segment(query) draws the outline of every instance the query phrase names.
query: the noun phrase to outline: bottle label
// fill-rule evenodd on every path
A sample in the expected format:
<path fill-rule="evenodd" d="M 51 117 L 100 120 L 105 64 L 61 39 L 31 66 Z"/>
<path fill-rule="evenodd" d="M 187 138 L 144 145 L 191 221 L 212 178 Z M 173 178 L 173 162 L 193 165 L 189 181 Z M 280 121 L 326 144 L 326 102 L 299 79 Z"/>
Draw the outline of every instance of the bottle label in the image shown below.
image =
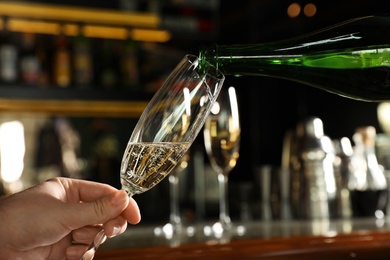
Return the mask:
<path fill-rule="evenodd" d="M 28 57 L 24 57 L 21 61 L 21 76 L 24 83 L 30 84 L 34 84 L 38 83 L 39 76 L 40 66 L 38 59 L 34 56 L 26 56 Z"/>

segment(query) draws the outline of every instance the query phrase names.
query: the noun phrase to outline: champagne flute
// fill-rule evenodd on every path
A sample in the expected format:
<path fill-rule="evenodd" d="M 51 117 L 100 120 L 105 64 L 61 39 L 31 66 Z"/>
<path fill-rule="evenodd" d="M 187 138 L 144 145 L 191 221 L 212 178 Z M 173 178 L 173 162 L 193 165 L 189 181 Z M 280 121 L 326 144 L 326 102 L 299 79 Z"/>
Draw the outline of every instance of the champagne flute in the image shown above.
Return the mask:
<path fill-rule="evenodd" d="M 185 154 L 203 126 L 212 106 L 220 91 L 225 77 L 213 66 L 205 62 L 200 63 L 198 57 L 191 55 L 186 55 L 171 73 L 162 86 L 156 93 L 145 109 L 133 131 L 123 155 L 120 171 L 120 176 L 122 187 L 130 196 L 145 192 L 157 184 L 168 175 Z M 81 259 L 92 259 L 98 247 L 106 238 L 103 227 Z"/>
<path fill-rule="evenodd" d="M 236 93 L 234 87 L 230 87 L 226 90 L 222 90 L 217 100 L 214 104 L 210 113 L 206 120 L 204 131 L 204 136 L 205 148 L 211 165 L 218 176 L 220 205 L 219 221 L 213 225 L 212 230 L 216 234 L 221 233 L 225 231 L 229 231 L 232 227 L 232 225 L 228 209 L 228 175 L 235 166 L 239 156 L 240 136 L 241 129 L 240 127 L 238 107 Z"/>
<path fill-rule="evenodd" d="M 181 160 L 168 176 L 169 183 L 170 207 L 170 213 L 169 222 L 162 227 L 155 228 L 154 233 L 158 236 L 163 235 L 167 238 L 173 238 L 174 235 L 178 236 L 183 232 L 183 227 L 180 214 L 179 205 L 179 177 L 182 172 L 187 168 L 190 158 L 190 154 L 189 149 Z"/>

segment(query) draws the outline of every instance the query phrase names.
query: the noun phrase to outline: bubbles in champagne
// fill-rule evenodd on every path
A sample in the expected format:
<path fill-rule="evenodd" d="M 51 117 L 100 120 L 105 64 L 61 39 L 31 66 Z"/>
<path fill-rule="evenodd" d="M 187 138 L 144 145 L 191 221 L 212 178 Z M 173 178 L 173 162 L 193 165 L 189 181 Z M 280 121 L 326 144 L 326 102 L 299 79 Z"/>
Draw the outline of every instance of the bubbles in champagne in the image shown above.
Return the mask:
<path fill-rule="evenodd" d="M 191 144 L 187 142 L 172 143 L 168 142 L 160 142 L 158 143 L 129 143 L 124 155 L 121 168 L 121 178 L 122 188 L 128 192 L 131 195 L 147 191 L 158 183 L 171 172 L 171 171 L 182 158 Z"/>

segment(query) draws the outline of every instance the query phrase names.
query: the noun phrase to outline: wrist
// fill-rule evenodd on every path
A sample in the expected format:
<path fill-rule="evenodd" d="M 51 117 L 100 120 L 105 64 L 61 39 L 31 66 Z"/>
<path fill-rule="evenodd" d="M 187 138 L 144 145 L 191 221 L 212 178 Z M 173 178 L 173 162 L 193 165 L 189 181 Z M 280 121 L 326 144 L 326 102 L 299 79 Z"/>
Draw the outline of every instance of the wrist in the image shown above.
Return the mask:
<path fill-rule="evenodd" d="M 0 234 L 2 234 L 0 237 L 0 259 L 12 259 L 11 256 L 11 252 L 8 247 L 7 238 L 9 234 L 7 230 L 7 226 L 10 224 L 7 221 L 7 219 L 4 204 L 5 197 L 1 197 L 0 200 Z"/>

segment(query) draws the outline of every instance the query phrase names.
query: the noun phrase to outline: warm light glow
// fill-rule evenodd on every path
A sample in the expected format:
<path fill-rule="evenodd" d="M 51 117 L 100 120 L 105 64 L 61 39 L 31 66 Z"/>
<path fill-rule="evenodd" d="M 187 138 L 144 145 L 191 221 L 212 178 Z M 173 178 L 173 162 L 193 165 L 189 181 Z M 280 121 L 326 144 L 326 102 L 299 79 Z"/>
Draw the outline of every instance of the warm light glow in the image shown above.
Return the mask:
<path fill-rule="evenodd" d="M 160 19 L 157 15 L 150 13 L 116 11 L 104 9 L 92 8 L 70 7 L 65 5 L 59 5 L 39 4 L 26 2 L 0 1 L 0 14 L 9 17 L 18 17 L 43 20 L 74 22 L 88 24 L 94 23 L 95 24 L 100 24 L 122 26 L 131 26 L 151 28 L 157 28 L 160 23 Z"/>
<path fill-rule="evenodd" d="M 316 117 L 313 121 L 313 133 L 316 138 L 320 138 L 324 135 L 323 128 L 323 124 L 321 119 L 317 118 Z"/>
<path fill-rule="evenodd" d="M 353 152 L 353 148 L 350 141 L 348 137 L 343 137 L 340 139 L 340 143 L 343 153 L 348 156 L 352 156 L 354 151 Z"/>
<path fill-rule="evenodd" d="M 304 6 L 304 10 L 303 10 L 305 15 L 308 17 L 313 17 L 316 13 L 317 9 L 316 5 L 312 3 L 309 3 Z"/>
<path fill-rule="evenodd" d="M 210 113 L 216 115 L 220 112 L 221 108 L 219 102 L 217 101 L 216 100 L 212 107 Z"/>
<path fill-rule="evenodd" d="M 1 178 L 5 183 L 11 183 L 19 180 L 22 174 L 24 166 L 25 143 L 24 140 L 24 128 L 22 123 L 17 121 L 13 121 L 0 124 L 0 150 L 1 172 Z"/>
<path fill-rule="evenodd" d="M 232 127 L 233 131 L 238 131 L 236 130 L 240 129 L 239 116 L 238 106 L 236 92 L 234 87 L 229 87 L 228 91 L 229 95 L 229 99 L 231 107 L 232 113 Z"/>
<path fill-rule="evenodd" d="M 191 97 L 189 89 L 187 87 L 183 89 L 184 102 L 185 110 L 186 112 L 184 113 L 188 116 L 191 116 Z"/>
<path fill-rule="evenodd" d="M 287 9 L 287 13 L 290 18 L 294 18 L 298 16 L 299 15 L 301 11 L 301 5 L 295 2 L 289 5 Z"/>
<path fill-rule="evenodd" d="M 379 123 L 381 128 L 384 132 L 389 134 L 390 132 L 390 102 L 383 102 L 379 104 L 377 108 L 377 115 Z"/>
<path fill-rule="evenodd" d="M 62 28 L 62 32 L 64 35 L 71 36 L 76 36 L 80 34 L 80 26 L 79 26 L 75 24 L 64 24 Z"/>
<path fill-rule="evenodd" d="M 139 118 L 148 103 L 147 101 L 101 101 L 69 100 L 53 99 L 49 100 L 39 99 L 34 100 L 28 99 L 14 99 L 0 98 L 0 112 L 4 111 L 23 112 L 28 111 L 31 113 L 46 114 L 56 116 L 63 115 L 61 116 L 82 117 L 126 117 Z"/>
<path fill-rule="evenodd" d="M 155 30 L 137 29 L 133 29 L 130 33 L 130 38 L 131 38 L 136 41 L 141 41 L 160 42 L 166 42 L 170 40 L 171 39 L 171 35 L 169 31 L 165 30 Z"/>
<path fill-rule="evenodd" d="M 136 41 L 161 42 L 165 42 L 171 40 L 171 35 L 169 31 L 165 30 L 158 30 L 160 23 L 160 17 L 154 14 L 118 11 L 113 11 L 105 9 L 72 7 L 57 5 L 37 4 L 25 2 L 0 1 L 0 16 L 4 16 L 9 17 L 6 25 L 3 19 L 0 20 L 0 29 L 6 27 L 8 31 L 44 34 L 55 34 L 63 33 L 68 36 L 76 36 L 80 34 L 80 25 L 83 25 L 83 31 L 87 37 L 104 38 L 122 40 L 129 37 Z"/>
<path fill-rule="evenodd" d="M 105 38 L 123 40 L 127 38 L 128 38 L 128 30 L 125 28 L 112 27 L 100 26 L 84 26 L 83 28 L 83 32 L 86 37 L 101 38 Z"/>
<path fill-rule="evenodd" d="M 184 160 L 180 162 L 180 168 L 184 169 L 188 167 L 188 162 L 185 160 Z"/>
<path fill-rule="evenodd" d="M 26 32 L 30 33 L 49 34 L 59 34 L 61 28 L 59 24 L 57 23 L 50 22 L 32 21 L 20 19 L 9 19 L 6 25 L 6 29 L 13 32 Z"/>
<path fill-rule="evenodd" d="M 136 41 L 165 42 L 170 40 L 171 36 L 169 32 L 165 30 L 134 29 L 130 31 L 127 28 L 121 27 L 99 26 L 91 25 L 84 25 L 82 31 L 86 37 L 97 38 L 102 38 L 122 40 L 126 39 L 129 37 Z M 63 26 L 58 23 L 52 22 L 34 21 L 23 19 L 9 19 L 6 25 L 6 29 L 13 32 L 23 32 L 43 34 L 49 34 L 56 35 L 62 32 L 67 36 L 76 36 L 80 34 L 80 26 L 73 24 L 64 24 Z"/>
<path fill-rule="evenodd" d="M 324 135 L 321 139 L 321 144 L 326 154 L 325 158 L 323 159 L 324 175 L 326 186 L 327 193 L 330 198 L 334 198 L 336 195 L 336 189 L 337 191 L 334 175 L 334 165 L 333 163 L 335 159 L 334 154 L 334 147 L 332 141 L 329 137 L 325 136 Z"/>

